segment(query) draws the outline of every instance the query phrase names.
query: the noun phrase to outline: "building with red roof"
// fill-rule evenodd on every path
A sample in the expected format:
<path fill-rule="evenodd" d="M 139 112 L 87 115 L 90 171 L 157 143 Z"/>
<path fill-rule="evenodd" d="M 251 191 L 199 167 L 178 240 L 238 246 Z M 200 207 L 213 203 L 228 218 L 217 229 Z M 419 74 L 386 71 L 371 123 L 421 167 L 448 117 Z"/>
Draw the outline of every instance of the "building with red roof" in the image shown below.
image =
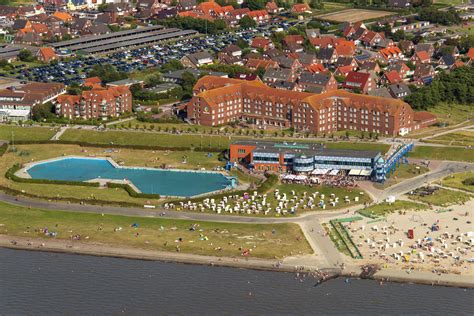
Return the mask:
<path fill-rule="evenodd" d="M 415 54 L 410 59 L 414 65 L 426 63 L 429 63 L 431 59 L 429 54 L 425 51 L 417 51 L 419 52 L 415 52 Z"/>
<path fill-rule="evenodd" d="M 292 6 L 291 12 L 296 13 L 304 13 L 306 12 L 311 13 L 310 7 L 305 3 L 299 4 L 297 3 Z"/>
<path fill-rule="evenodd" d="M 270 48 L 271 44 L 271 42 L 269 39 L 261 37 L 254 37 L 252 40 L 251 45 L 250 45 L 252 48 L 259 49 L 259 48 L 264 50 L 264 51 Z"/>
<path fill-rule="evenodd" d="M 343 84 L 343 88 L 361 92 L 362 93 L 366 94 L 370 91 L 376 88 L 375 82 L 369 73 L 365 73 L 352 71 L 348 73 L 346 78 Z"/>

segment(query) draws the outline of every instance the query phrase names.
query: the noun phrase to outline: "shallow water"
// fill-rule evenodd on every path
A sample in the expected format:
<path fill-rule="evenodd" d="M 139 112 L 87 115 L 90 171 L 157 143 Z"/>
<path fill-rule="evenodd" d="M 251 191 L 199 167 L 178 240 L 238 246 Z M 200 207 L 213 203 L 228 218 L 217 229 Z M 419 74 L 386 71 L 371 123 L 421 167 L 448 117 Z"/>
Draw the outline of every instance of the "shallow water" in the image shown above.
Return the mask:
<path fill-rule="evenodd" d="M 456 315 L 473 313 L 474 309 L 474 290 L 420 285 L 391 283 L 380 286 L 378 282 L 367 280 L 350 280 L 348 284 L 342 279 L 332 280 L 314 288 L 313 279 L 299 281 L 294 274 L 215 267 L 77 255 L 0 249 L 0 315 L 25 314 L 75 314 L 87 315 L 120 314 L 257 314 L 397 314 Z"/>

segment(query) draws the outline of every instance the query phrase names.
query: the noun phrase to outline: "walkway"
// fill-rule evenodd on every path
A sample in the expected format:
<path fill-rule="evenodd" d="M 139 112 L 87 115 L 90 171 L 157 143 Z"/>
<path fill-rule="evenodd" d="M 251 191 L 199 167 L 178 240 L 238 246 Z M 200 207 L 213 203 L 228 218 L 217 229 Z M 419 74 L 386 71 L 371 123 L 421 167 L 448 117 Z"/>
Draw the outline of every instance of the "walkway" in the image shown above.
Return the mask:
<path fill-rule="evenodd" d="M 68 128 L 67 126 L 63 126 L 56 132 L 57 133 L 53 135 L 51 139 L 52 141 L 56 141 L 60 139 L 60 138 L 63 134 Z"/>

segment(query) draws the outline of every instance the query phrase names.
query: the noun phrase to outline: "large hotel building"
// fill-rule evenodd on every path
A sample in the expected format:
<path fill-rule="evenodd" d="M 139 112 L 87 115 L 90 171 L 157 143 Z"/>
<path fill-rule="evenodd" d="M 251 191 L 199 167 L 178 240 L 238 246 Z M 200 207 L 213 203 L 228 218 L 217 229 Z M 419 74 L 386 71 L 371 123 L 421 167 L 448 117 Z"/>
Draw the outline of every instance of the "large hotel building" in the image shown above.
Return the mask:
<path fill-rule="evenodd" d="M 209 126 L 218 126 L 241 120 L 247 120 L 258 125 L 267 125 L 285 128 L 292 127 L 296 130 L 322 134 L 342 130 L 351 130 L 371 132 L 383 135 L 405 135 L 411 131 L 436 123 L 436 117 L 426 112 L 416 112 L 406 103 L 401 100 L 356 94 L 341 90 L 335 90 L 320 94 L 284 90 L 272 88 L 259 81 L 250 81 L 210 76 L 205 76 L 198 80 L 194 88 L 194 96 L 187 105 L 187 117 L 197 124 Z"/>

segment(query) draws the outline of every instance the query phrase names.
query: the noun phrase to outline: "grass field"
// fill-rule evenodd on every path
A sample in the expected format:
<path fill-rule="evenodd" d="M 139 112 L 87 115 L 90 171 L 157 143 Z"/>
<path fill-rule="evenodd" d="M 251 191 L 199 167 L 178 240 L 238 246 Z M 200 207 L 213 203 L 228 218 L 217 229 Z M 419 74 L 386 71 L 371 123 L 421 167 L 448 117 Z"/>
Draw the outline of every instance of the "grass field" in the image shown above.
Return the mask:
<path fill-rule="evenodd" d="M 317 15 L 317 18 L 330 21 L 339 22 L 347 22 L 354 23 L 360 21 L 368 20 L 393 15 L 394 13 L 386 11 L 369 10 L 361 9 L 349 9 L 345 10 Z"/>
<path fill-rule="evenodd" d="M 87 130 L 68 129 L 61 137 L 60 140 L 71 141 L 78 141 L 101 144 L 116 145 L 136 145 L 151 146 L 201 148 L 205 149 L 210 147 L 215 148 L 228 149 L 230 143 L 239 139 L 255 140 L 255 137 L 249 136 L 233 136 L 211 135 L 185 134 L 177 134 L 137 131 L 107 131 L 103 132 Z M 369 150 L 380 151 L 384 154 L 388 149 L 390 145 L 374 143 L 350 142 L 325 142 L 327 148 L 341 149 L 364 150 Z M 262 138 L 262 140 L 276 141 L 309 142 L 321 142 L 309 139 L 267 138 Z M 168 124 L 169 131 L 174 124 Z"/>
<path fill-rule="evenodd" d="M 433 0 L 433 3 L 436 4 L 456 5 L 463 4 L 467 4 L 468 1 L 466 0 Z"/>
<path fill-rule="evenodd" d="M 443 179 L 441 182 L 442 185 L 459 189 L 467 191 L 474 193 L 474 186 L 472 186 L 466 185 L 462 183 L 463 181 L 469 178 L 473 178 L 474 176 L 474 172 L 466 172 L 462 173 L 459 173 L 451 175 Z"/>
<path fill-rule="evenodd" d="M 138 248 L 149 250 L 180 252 L 203 255 L 235 257 L 241 257 L 244 250 L 250 249 L 250 257 L 273 259 L 299 254 L 306 254 L 313 253 L 297 224 L 277 224 L 273 225 L 202 222 L 156 218 L 131 217 L 82 213 L 75 213 L 34 209 L 11 205 L 0 202 L 0 234 L 25 237 L 51 239 L 41 232 L 46 228 L 51 232 L 57 232 L 57 239 L 70 240 L 72 235 L 80 235 L 80 241 L 88 243 L 97 243 Z M 135 222 L 139 227 L 131 227 Z"/>
<path fill-rule="evenodd" d="M 474 112 L 472 106 L 468 105 L 455 104 L 451 104 L 441 103 L 435 107 L 430 109 L 430 112 L 436 115 L 440 123 L 445 123 L 448 125 L 445 127 L 432 126 L 424 129 L 412 132 L 405 137 L 410 138 L 421 138 L 433 135 L 435 133 L 445 131 L 454 128 L 453 126 L 457 124 L 461 123 L 474 118 Z"/>
<path fill-rule="evenodd" d="M 392 186 L 401 181 L 407 179 L 423 174 L 429 171 L 429 169 L 423 166 L 416 165 L 412 164 L 401 164 L 395 171 L 393 174 L 389 175 L 388 179 L 383 183 L 374 183 L 374 187 L 382 189 Z"/>
<path fill-rule="evenodd" d="M 57 129 L 48 127 L 24 127 L 4 125 L 0 125 L 0 140 L 12 141 L 12 132 L 15 141 L 29 140 L 34 141 L 44 140 L 48 140 L 56 133 Z"/>
<path fill-rule="evenodd" d="M 433 205 L 440 206 L 448 206 L 453 205 L 462 204 L 470 200 L 472 198 L 469 194 L 457 191 L 445 189 L 441 188 L 435 192 L 431 195 L 423 196 L 423 197 L 415 195 L 410 195 L 409 198 L 413 200 L 419 201 Z"/>
<path fill-rule="evenodd" d="M 133 145 L 152 146 L 175 147 L 192 147 L 205 149 L 210 147 L 215 148 L 220 148 L 224 149 L 228 147 L 230 141 L 228 136 L 211 136 L 207 135 L 203 136 L 197 135 L 173 134 L 146 132 L 118 131 L 104 131 L 104 132 L 85 130 L 68 129 L 61 137 L 60 140 L 73 141 L 80 141 L 99 144 L 120 145 Z"/>
<path fill-rule="evenodd" d="M 417 158 L 431 160 L 440 160 L 457 161 L 474 162 L 474 149 L 470 149 L 457 147 L 443 147 L 421 146 L 416 146 L 414 151 L 410 155 L 411 158 Z"/>
<path fill-rule="evenodd" d="M 432 138 L 431 138 L 427 141 L 431 143 L 437 143 L 449 145 L 462 146 L 474 146 L 474 131 L 458 131 L 451 133 L 442 135 Z"/>
<path fill-rule="evenodd" d="M 428 208 L 428 206 L 423 204 L 414 202 L 401 200 L 398 200 L 390 204 L 385 202 L 373 205 L 366 208 L 358 211 L 362 215 L 368 217 L 372 217 L 372 218 L 384 216 L 392 212 L 400 211 L 419 210 L 423 210 Z"/>
<path fill-rule="evenodd" d="M 15 153 L 9 152 L 0 158 L 0 185 L 7 186 L 16 190 L 22 190 L 27 193 L 42 196 L 48 198 L 60 197 L 63 198 L 75 198 L 82 199 L 87 202 L 92 199 L 120 202 L 137 203 L 139 206 L 144 204 L 151 199 L 132 198 L 124 190 L 112 188 L 82 187 L 79 190 L 77 186 L 65 185 L 39 184 L 25 183 L 18 183 L 7 179 L 3 176 L 10 167 L 17 163 L 23 164 L 29 162 L 67 155 L 90 156 L 109 156 L 118 162 L 128 166 L 139 166 L 158 167 L 164 164 L 184 169 L 188 168 L 195 169 L 198 165 L 207 169 L 223 165 L 223 163 L 218 161 L 217 156 L 214 154 L 209 158 L 206 153 L 189 151 L 181 152 L 174 152 L 143 150 L 138 150 L 122 149 L 115 152 L 107 152 L 102 148 L 85 148 L 75 145 L 19 145 Z M 187 164 L 182 164 L 183 156 L 187 156 Z"/>

